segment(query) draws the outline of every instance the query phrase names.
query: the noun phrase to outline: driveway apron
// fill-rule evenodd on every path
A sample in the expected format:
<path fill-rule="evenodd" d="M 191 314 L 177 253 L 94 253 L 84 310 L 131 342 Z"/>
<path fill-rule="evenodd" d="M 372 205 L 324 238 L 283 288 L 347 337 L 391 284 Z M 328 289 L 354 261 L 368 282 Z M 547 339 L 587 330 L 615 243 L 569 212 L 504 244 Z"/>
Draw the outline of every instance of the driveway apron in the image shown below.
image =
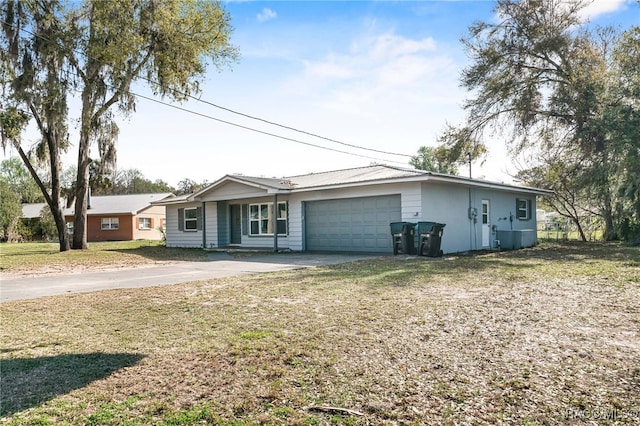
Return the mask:
<path fill-rule="evenodd" d="M 101 271 L 21 277 L 6 279 L 0 276 L 0 302 L 31 299 L 48 296 L 124 288 L 137 288 L 169 285 L 187 282 L 285 270 L 297 269 L 350 262 L 373 257 L 372 255 L 349 254 L 324 254 L 296 253 L 252 255 L 237 258 L 225 253 L 211 253 L 208 261 L 198 262 L 182 262 L 159 265 L 145 265 L 133 268 L 125 268 Z"/>

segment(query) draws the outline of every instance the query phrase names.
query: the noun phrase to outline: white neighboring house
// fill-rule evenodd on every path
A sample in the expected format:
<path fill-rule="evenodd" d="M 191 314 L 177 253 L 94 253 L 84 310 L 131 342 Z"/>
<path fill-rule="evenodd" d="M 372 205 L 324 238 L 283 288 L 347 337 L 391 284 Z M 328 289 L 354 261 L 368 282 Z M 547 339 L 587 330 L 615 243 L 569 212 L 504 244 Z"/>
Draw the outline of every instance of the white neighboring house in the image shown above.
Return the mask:
<path fill-rule="evenodd" d="M 242 175 L 227 175 L 194 194 L 157 201 L 151 204 L 166 206 L 166 238 L 168 247 L 223 248 L 267 248 L 272 250 L 393 253 L 390 223 L 427 221 L 445 224 L 441 247 L 445 253 L 497 248 L 503 240 L 518 240 L 517 248 L 536 245 L 536 196 L 552 194 L 547 190 L 510 185 L 430 172 L 379 165 L 282 178 L 249 177 Z"/>

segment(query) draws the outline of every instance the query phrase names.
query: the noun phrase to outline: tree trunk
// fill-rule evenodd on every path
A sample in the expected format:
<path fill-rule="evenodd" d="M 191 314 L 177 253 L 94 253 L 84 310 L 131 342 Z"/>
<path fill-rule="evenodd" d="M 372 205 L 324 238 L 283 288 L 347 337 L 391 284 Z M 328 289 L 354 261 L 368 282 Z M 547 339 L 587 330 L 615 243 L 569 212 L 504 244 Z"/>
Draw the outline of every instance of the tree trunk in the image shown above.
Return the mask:
<path fill-rule="evenodd" d="M 601 185 L 604 192 L 602 203 L 602 215 L 605 224 L 604 237 L 604 241 L 611 241 L 617 238 L 617 234 L 614 223 L 614 215 L 612 203 L 611 188 L 611 180 L 609 167 L 609 160 L 608 152 L 605 148 L 602 153 L 603 177 Z"/>
<path fill-rule="evenodd" d="M 50 209 L 54 219 L 59 238 L 59 246 L 61 252 L 70 250 L 70 247 L 65 219 L 63 213 L 63 211 L 58 204 L 57 208 L 50 206 Z"/>
<path fill-rule="evenodd" d="M 18 153 L 43 194 L 53 216 L 58 234 L 60 251 L 63 252 L 70 249 L 66 227 L 66 223 L 60 203 L 60 191 L 59 168 L 60 165 L 59 156 L 51 153 L 51 145 L 56 143 L 50 140 L 51 136 L 50 133 L 47 138 L 50 151 L 50 162 L 52 173 L 52 192 L 50 195 L 46 188 L 38 176 L 29 159 L 20 146 L 17 146 Z"/>
<path fill-rule="evenodd" d="M 88 130 L 81 130 L 80 144 L 79 148 L 76 185 L 75 216 L 75 222 L 72 249 L 88 249 L 86 232 L 87 228 L 87 202 L 89 183 L 89 141 Z"/>
<path fill-rule="evenodd" d="M 605 241 L 611 241 L 617 238 L 617 234 L 614 222 L 614 216 L 612 207 L 611 194 L 609 186 L 608 181 L 605 190 L 603 205 L 603 217 L 605 226 L 604 235 L 603 237 Z"/>
<path fill-rule="evenodd" d="M 587 242 L 587 238 L 581 225 L 580 221 L 576 218 L 571 218 L 574 220 L 574 224 L 575 223 L 580 237 L 583 242 Z"/>
<path fill-rule="evenodd" d="M 82 106 L 78 153 L 76 188 L 75 215 L 75 223 L 72 249 L 87 249 L 87 201 L 89 185 L 89 165 L 91 161 L 89 156 L 91 137 L 96 99 L 95 98 L 95 84 L 92 84 L 98 74 L 100 69 L 100 65 L 94 57 L 88 57 L 84 75 L 84 87 L 81 96 Z M 90 24 L 89 33 L 89 44 L 95 43 L 94 27 Z"/>

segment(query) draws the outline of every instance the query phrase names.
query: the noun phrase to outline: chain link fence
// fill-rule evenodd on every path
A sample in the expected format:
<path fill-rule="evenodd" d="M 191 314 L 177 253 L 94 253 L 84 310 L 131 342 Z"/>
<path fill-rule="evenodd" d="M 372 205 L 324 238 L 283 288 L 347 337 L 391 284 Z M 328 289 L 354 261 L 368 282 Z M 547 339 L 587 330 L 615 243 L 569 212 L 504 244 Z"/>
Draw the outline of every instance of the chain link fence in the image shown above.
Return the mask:
<path fill-rule="evenodd" d="M 537 228 L 537 236 L 539 241 L 557 241 L 582 240 L 577 226 L 573 220 L 564 217 L 554 212 L 545 212 L 543 211 L 538 213 Z M 589 216 L 584 218 L 580 221 L 584 234 L 588 241 L 599 241 L 603 239 L 604 229 L 602 222 L 598 217 Z"/>

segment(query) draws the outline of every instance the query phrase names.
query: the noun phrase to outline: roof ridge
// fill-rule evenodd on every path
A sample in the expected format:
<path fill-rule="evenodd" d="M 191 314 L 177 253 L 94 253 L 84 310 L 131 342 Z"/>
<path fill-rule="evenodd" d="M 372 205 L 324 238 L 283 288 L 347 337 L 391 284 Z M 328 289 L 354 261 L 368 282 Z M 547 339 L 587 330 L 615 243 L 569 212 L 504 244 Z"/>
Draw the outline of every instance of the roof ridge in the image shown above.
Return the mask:
<path fill-rule="evenodd" d="M 342 172 L 352 170 L 365 169 L 369 168 L 378 167 L 395 168 L 395 167 L 384 164 L 371 164 L 373 165 L 354 167 L 346 168 L 342 169 L 332 170 L 318 172 L 314 172 L 303 174 L 288 176 L 283 177 L 286 178 L 292 178 L 315 175 L 319 175 L 333 173 Z M 397 169 L 402 170 L 398 168 Z"/>
<path fill-rule="evenodd" d="M 128 194 L 115 194 L 91 195 L 91 198 L 101 197 L 105 197 L 126 196 L 133 196 L 154 195 L 161 195 L 174 194 L 171 192 L 160 192 L 156 193 L 148 193 Z"/>

